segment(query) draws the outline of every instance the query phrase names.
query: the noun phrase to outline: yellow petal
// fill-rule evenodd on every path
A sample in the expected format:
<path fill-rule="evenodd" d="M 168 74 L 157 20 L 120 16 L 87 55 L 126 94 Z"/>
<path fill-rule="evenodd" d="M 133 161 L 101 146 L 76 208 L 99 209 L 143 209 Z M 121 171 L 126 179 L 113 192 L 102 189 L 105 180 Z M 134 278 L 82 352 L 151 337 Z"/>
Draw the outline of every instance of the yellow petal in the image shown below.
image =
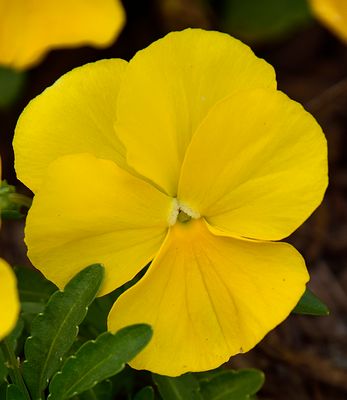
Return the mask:
<path fill-rule="evenodd" d="M 174 32 L 155 42 L 145 49 L 137 53 L 130 62 L 122 81 L 118 104 L 117 131 L 127 150 L 127 159 L 129 164 L 142 174 L 152 180 L 169 194 L 173 196 L 177 195 L 177 185 L 180 167 L 188 144 L 194 131 L 211 107 L 218 101 L 227 95 L 241 89 L 276 86 L 274 71 L 270 65 L 255 56 L 250 49 L 239 41 L 223 33 L 193 29 L 189 29 L 181 32 Z"/>
<path fill-rule="evenodd" d="M 204 216 L 211 225 L 229 236 L 269 240 L 278 240 L 287 236 L 305 221 L 322 200 L 327 184 L 327 149 L 325 137 L 315 119 L 297 103 L 278 91 L 257 89 L 253 91 L 240 93 L 221 102 L 211 111 L 194 136 L 182 168 L 178 197 L 182 203 Z"/>
<path fill-rule="evenodd" d="M 116 104 L 120 80 L 127 63 L 119 59 L 104 60 L 77 68 L 61 77 L 58 81 L 29 103 L 18 120 L 14 138 L 15 162 L 16 171 L 19 179 L 35 192 L 39 187 L 42 177 L 49 163 L 62 155 L 87 152 L 102 158 L 114 160 L 120 164 L 124 164 L 124 150 L 114 130 Z"/>
<path fill-rule="evenodd" d="M 311 5 L 312 9 L 315 14 L 322 22 L 324 24 L 338 35 L 342 39 L 347 42 L 347 4 L 346 0 L 310 0 Z"/>
<path fill-rule="evenodd" d="M 302 295 L 308 276 L 303 259 L 293 247 L 284 243 L 253 242 L 215 236 L 210 233 L 204 221 L 200 219 L 183 224 L 178 223 L 172 227 L 164 244 L 145 276 L 117 300 L 110 313 L 108 322 L 110 331 L 115 331 L 122 327 L 135 323 L 149 323 L 155 332 L 149 345 L 129 364 L 136 369 L 146 369 L 163 375 L 174 376 L 190 371 L 201 371 L 215 368 L 228 360 L 231 355 L 250 350 L 267 333 L 287 317 Z"/>
<path fill-rule="evenodd" d="M 1 317 L 0 322 L 0 340 L 7 336 L 11 332 L 15 325 L 18 317 L 20 306 L 17 289 L 17 285 L 15 275 L 9 265 L 5 261 L 0 258 L 0 313 Z"/>
<path fill-rule="evenodd" d="M 54 0 L 39 1 L 35 0 L 0 0 L 0 64 L 19 69 L 29 68 L 38 62 L 51 49 L 63 47 L 73 47 L 85 45 L 93 45 L 99 47 L 105 47 L 111 44 L 123 26 L 125 17 L 123 9 L 119 0 L 72 0 L 62 0 L 58 2 Z"/>
<path fill-rule="evenodd" d="M 62 288 L 78 271 L 93 263 L 100 263 L 105 266 L 106 274 L 101 295 L 115 289 L 135 276 L 156 254 L 166 234 L 168 216 L 171 210 L 172 200 L 145 182 L 138 179 L 121 169 L 112 161 L 98 159 L 88 154 L 63 156 L 51 164 L 41 188 L 35 196 L 32 207 L 29 212 L 26 227 L 26 241 L 30 260 L 46 277 Z"/>

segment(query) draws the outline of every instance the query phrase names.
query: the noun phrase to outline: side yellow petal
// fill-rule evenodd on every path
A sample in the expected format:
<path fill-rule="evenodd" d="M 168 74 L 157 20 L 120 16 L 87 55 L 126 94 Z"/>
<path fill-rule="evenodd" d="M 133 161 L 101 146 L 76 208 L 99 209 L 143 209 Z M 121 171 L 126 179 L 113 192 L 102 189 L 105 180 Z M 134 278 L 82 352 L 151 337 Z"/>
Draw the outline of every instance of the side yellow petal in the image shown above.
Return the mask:
<path fill-rule="evenodd" d="M 0 0 L 0 65 L 4 65 L 18 69 L 26 69 L 39 62 L 49 50 L 62 47 L 75 47 L 85 45 L 92 45 L 98 47 L 105 47 L 110 45 L 115 39 L 124 25 L 125 15 L 120 0 L 62 0 L 58 1 L 52 0 L 41 1 L 35 0 Z"/>
<path fill-rule="evenodd" d="M 171 33 L 136 54 L 130 62 L 122 81 L 118 104 L 117 131 L 127 150 L 127 159 L 129 164 L 142 174 L 153 181 L 169 194 L 173 196 L 177 195 L 177 185 L 180 168 L 187 147 L 195 130 L 210 108 L 219 100 L 240 89 L 263 87 L 276 87 L 275 75 L 272 67 L 263 60 L 256 57 L 249 47 L 226 34 L 198 29 L 188 29 L 183 31 Z"/>
<path fill-rule="evenodd" d="M 278 240 L 288 236 L 305 221 L 321 202 L 328 182 L 327 167 L 327 146 L 325 137 L 315 119 L 298 104 L 279 91 L 258 89 L 253 91 L 240 93 L 221 102 L 213 108 L 194 135 L 183 165 L 178 197 L 182 203 L 204 216 L 212 226 L 229 236 L 268 240 Z"/>
<path fill-rule="evenodd" d="M 215 368 L 228 360 L 232 355 L 249 350 L 263 338 L 268 332 L 285 319 L 297 303 L 305 289 L 308 276 L 303 259 L 293 247 L 284 243 L 253 242 L 215 236 L 210 233 L 203 219 L 183 224 L 178 223 L 172 227 L 160 252 L 143 278 L 117 300 L 109 315 L 108 322 L 109 330 L 116 331 L 125 326 L 136 323 L 147 323 L 153 326 L 154 333 L 151 343 L 129 364 L 136 369 L 146 369 L 163 375 L 176 376 L 189 371 L 202 371 Z"/>
<path fill-rule="evenodd" d="M 114 160 L 120 165 L 125 165 L 125 151 L 114 130 L 116 104 L 120 81 L 127 64 L 124 60 L 116 59 L 110 59 L 88 64 L 70 71 L 59 79 L 50 87 L 30 102 L 21 115 L 16 126 L 14 141 L 15 165 L 18 178 L 33 191 L 36 192 L 49 163 L 61 156 L 68 154 L 88 152 L 102 158 Z"/>
<path fill-rule="evenodd" d="M 171 211 L 172 200 L 147 183 L 122 170 L 112 161 L 99 159 L 87 154 L 63 156 L 51 164 L 41 188 L 34 197 L 33 204 L 29 212 L 25 232 L 25 240 L 28 247 L 28 255 L 33 264 L 37 268 L 50 280 L 62 288 L 78 271 L 93 263 L 100 263 L 104 265 L 106 274 L 100 295 L 110 292 L 130 280 L 154 257 L 166 235 L 168 215 Z"/>
<path fill-rule="evenodd" d="M 20 305 L 17 288 L 17 282 L 14 274 L 11 268 L 4 260 L 0 258 L 0 316 L 1 314 L 0 323 L 0 340 L 1 340 L 10 333 L 15 326 L 19 313 Z"/>
<path fill-rule="evenodd" d="M 334 32 L 343 40 L 347 43 L 347 4 L 346 0 L 309 0 L 313 11 L 317 18 L 330 29 Z"/>

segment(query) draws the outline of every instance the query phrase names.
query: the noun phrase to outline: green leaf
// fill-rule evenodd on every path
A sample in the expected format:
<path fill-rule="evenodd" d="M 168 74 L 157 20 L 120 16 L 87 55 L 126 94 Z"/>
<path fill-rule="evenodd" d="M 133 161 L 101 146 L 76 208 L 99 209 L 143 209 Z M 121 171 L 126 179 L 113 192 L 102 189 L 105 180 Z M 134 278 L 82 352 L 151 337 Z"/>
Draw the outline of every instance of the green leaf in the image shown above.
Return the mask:
<path fill-rule="evenodd" d="M 15 352 L 17 347 L 18 341 L 20 338 L 23 332 L 24 327 L 24 323 L 21 317 L 20 317 L 17 322 L 16 325 L 9 335 L 7 336 L 6 340 L 11 349 Z"/>
<path fill-rule="evenodd" d="M 218 371 L 207 376 L 207 379 L 200 379 L 201 393 L 204 400 L 249 400 L 262 386 L 264 382 L 264 375 L 261 371 L 254 369 L 245 369 L 236 371 L 232 370 L 228 370 Z"/>
<path fill-rule="evenodd" d="M 51 282 L 46 279 L 39 271 L 27 267 L 17 266 L 14 268 L 17 278 L 18 286 L 21 303 L 21 315 L 25 322 L 26 330 L 30 332 L 33 319 L 40 313 L 44 311 L 45 305 L 48 301 L 50 297 L 58 288 Z"/>
<path fill-rule="evenodd" d="M 26 400 L 26 398 L 25 396 L 19 388 L 19 387 L 13 384 L 11 384 L 7 386 L 6 395 L 6 400 Z"/>
<path fill-rule="evenodd" d="M 119 296 L 122 294 L 140 280 L 140 278 L 144 275 L 144 271 L 139 272 L 133 279 L 112 292 L 105 296 L 98 298 L 93 302 L 89 308 L 88 312 L 85 319 L 81 325 L 80 330 L 80 334 L 86 335 L 84 337 L 89 337 L 92 335 L 93 338 L 97 336 L 101 333 L 107 331 L 107 317 L 111 308 Z"/>
<path fill-rule="evenodd" d="M 27 75 L 23 72 L 16 71 L 10 68 L 0 67 L 0 108 L 5 108 L 11 106 L 20 95 L 24 86 L 25 80 Z"/>
<path fill-rule="evenodd" d="M 305 292 L 292 312 L 296 314 L 301 314 L 317 316 L 326 316 L 330 314 L 328 307 L 316 296 L 307 288 Z"/>
<path fill-rule="evenodd" d="M 95 299 L 89 308 L 85 319 L 82 324 L 80 328 L 82 330 L 79 332 L 89 338 L 90 336 L 95 337 L 107 330 L 107 317 L 116 299 L 113 292 L 109 294 L 100 298 Z"/>
<path fill-rule="evenodd" d="M 46 279 L 39 271 L 31 269 L 26 267 L 22 267 L 16 266 L 14 269 L 17 279 L 18 283 L 18 287 L 21 303 L 25 302 L 32 303 L 47 303 L 50 297 L 58 288 L 51 282 Z"/>
<path fill-rule="evenodd" d="M 0 384 L 0 399 L 6 399 L 7 387 L 8 386 L 7 382 L 5 382 Z"/>
<path fill-rule="evenodd" d="M 98 384 L 93 388 L 80 394 L 78 397 L 79 400 L 113 400 L 112 383 L 110 380 L 106 380 Z"/>
<path fill-rule="evenodd" d="M 49 378 L 57 371 L 61 364 L 62 358 L 70 348 L 76 338 L 78 331 L 78 326 L 84 318 L 88 307 L 95 297 L 98 291 L 103 278 L 104 271 L 102 266 L 98 265 L 92 265 L 79 273 L 67 284 L 63 292 L 59 291 L 53 294 L 48 303 L 43 313 L 38 315 L 33 321 L 31 335 L 27 340 L 25 346 L 25 352 L 26 360 L 23 365 L 23 374 L 28 387 L 32 395 L 35 400 L 42 399 L 42 391 L 46 388 Z"/>
<path fill-rule="evenodd" d="M 151 386 L 147 386 L 142 389 L 134 396 L 133 400 L 154 400 L 154 391 L 152 387 Z"/>
<path fill-rule="evenodd" d="M 21 305 L 21 312 L 24 314 L 38 314 L 43 312 L 45 308 L 45 306 L 43 303 L 29 302 L 22 302 Z"/>
<path fill-rule="evenodd" d="M 147 325 L 140 324 L 124 328 L 115 334 L 108 332 L 103 333 L 94 341 L 89 341 L 82 345 L 76 354 L 67 359 L 61 371 L 54 376 L 49 387 L 50 393 L 49 400 L 59 400 L 68 399 L 91 388 L 100 382 L 120 372 L 128 362 L 138 354 L 150 340 L 152 335 L 152 329 Z"/>
<path fill-rule="evenodd" d="M 170 377 L 153 374 L 153 379 L 158 388 L 160 394 L 164 400 L 201 400 L 203 399 L 200 393 L 200 389 L 199 384 L 196 378 L 191 374 L 187 374 L 177 377 Z"/>
<path fill-rule="evenodd" d="M 249 42 L 262 42 L 272 40 L 277 40 L 287 35 L 308 23 L 312 19 L 310 11 L 306 0 L 226 0 L 221 13 L 222 22 L 224 30 L 242 40 Z"/>

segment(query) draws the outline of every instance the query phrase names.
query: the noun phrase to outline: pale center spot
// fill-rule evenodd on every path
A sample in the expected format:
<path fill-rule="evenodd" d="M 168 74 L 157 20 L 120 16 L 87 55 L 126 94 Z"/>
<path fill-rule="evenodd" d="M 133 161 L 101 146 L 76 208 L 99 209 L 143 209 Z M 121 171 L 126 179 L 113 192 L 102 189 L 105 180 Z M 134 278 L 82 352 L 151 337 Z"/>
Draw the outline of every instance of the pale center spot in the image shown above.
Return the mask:
<path fill-rule="evenodd" d="M 192 209 L 188 206 L 182 203 L 176 198 L 174 198 L 171 212 L 169 216 L 168 222 L 170 226 L 173 226 L 176 222 L 185 223 L 189 222 L 192 218 L 196 219 L 200 218 L 200 214 Z"/>

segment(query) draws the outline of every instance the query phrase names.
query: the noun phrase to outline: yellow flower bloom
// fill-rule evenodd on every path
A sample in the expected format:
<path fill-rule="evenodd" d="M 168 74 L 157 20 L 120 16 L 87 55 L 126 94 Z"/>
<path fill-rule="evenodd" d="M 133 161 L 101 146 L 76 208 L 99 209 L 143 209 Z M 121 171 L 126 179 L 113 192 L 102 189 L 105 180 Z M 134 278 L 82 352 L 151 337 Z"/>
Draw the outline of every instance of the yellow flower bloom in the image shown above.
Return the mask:
<path fill-rule="evenodd" d="M 1 316 L 0 329 L 0 340 L 1 340 L 10 333 L 16 324 L 19 312 L 19 302 L 17 288 L 17 282 L 14 274 L 11 268 L 4 260 L 0 258 L 0 312 Z"/>
<path fill-rule="evenodd" d="M 119 0 L 62 0 L 58 1 L 52 0 L 0 0 L 0 64 L 17 69 L 26 69 L 37 63 L 49 50 L 62 47 L 74 47 L 84 45 L 93 45 L 99 47 L 105 47 L 111 44 L 122 28 L 124 23 L 124 12 Z"/>
<path fill-rule="evenodd" d="M 15 276 L 11 268 L 4 260 L 0 258 L 0 313 L 1 317 L 0 322 L 0 341 L 11 332 L 15 325 L 17 321 L 20 306 L 17 289 L 17 284 Z M 1 159 L 0 161 L 0 183 L 1 181 Z M 0 204 L 1 207 L 1 201 Z M 0 211 L 1 214 L 1 208 Z"/>
<path fill-rule="evenodd" d="M 200 371 L 215 368 L 237 353 L 249 350 L 290 313 L 303 293 L 309 278 L 302 256 L 287 243 L 274 243 L 293 232 L 321 202 L 327 183 L 326 141 L 318 124 L 301 106 L 277 90 L 274 72 L 271 66 L 255 56 L 247 46 L 225 34 L 194 29 L 170 34 L 136 54 L 128 64 L 121 60 L 106 60 L 75 69 L 64 76 L 29 104 L 18 121 L 14 142 L 17 174 L 36 194 L 27 220 L 26 239 L 30 259 L 47 277 L 62 287 L 75 273 L 91 263 L 100 262 L 106 266 L 106 277 L 100 295 L 108 293 L 134 277 L 149 261 L 154 260 L 143 278 L 117 300 L 109 316 L 109 329 L 113 331 L 133 323 L 144 322 L 153 325 L 154 336 L 147 348 L 130 363 L 133 367 L 173 376 L 189 371 Z"/>
<path fill-rule="evenodd" d="M 347 41 L 347 0 L 309 0 L 313 11 L 317 18 L 321 20 L 325 25 L 339 36 L 342 40 Z"/>

